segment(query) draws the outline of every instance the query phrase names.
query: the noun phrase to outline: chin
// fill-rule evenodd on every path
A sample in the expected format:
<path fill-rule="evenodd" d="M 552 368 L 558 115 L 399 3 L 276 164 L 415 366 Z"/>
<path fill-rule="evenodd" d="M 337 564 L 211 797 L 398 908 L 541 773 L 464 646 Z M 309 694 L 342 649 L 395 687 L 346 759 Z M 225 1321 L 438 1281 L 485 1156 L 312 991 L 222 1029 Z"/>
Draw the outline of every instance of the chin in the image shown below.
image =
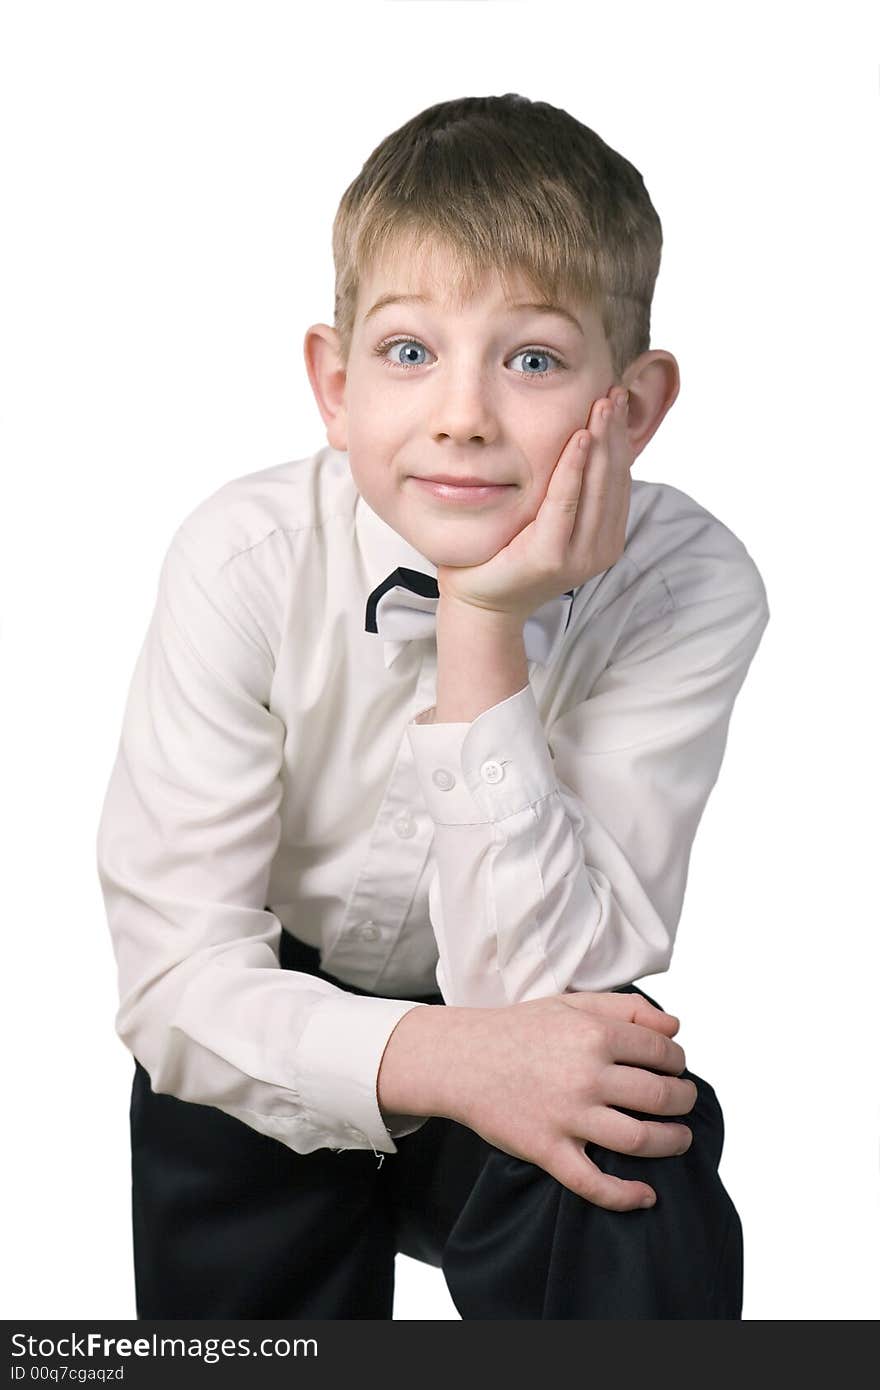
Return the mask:
<path fill-rule="evenodd" d="M 407 528 L 407 538 L 413 546 L 433 564 L 454 567 L 472 567 L 484 564 L 508 544 L 516 530 L 509 525 L 502 527 L 487 518 L 472 516 L 444 519 L 436 524 L 412 525 Z"/>
<path fill-rule="evenodd" d="M 432 544 L 426 539 L 424 544 L 415 543 L 418 550 L 436 566 L 463 567 L 479 566 L 487 562 L 502 548 L 502 544 L 484 544 L 477 547 L 474 543 L 448 544 Z"/>

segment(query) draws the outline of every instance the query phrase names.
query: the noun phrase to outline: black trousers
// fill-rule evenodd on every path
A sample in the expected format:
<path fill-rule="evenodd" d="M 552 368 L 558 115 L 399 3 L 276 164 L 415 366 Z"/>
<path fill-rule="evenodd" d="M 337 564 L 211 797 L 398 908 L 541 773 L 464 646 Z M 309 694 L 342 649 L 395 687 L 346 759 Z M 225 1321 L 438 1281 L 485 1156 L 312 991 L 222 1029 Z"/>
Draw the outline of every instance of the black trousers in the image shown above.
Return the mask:
<path fill-rule="evenodd" d="M 441 1268 L 457 1310 L 464 1319 L 741 1319 L 743 1273 L 742 1225 L 718 1172 L 725 1127 L 714 1088 L 688 1069 L 682 1074 L 699 1088 L 695 1107 L 680 1119 L 693 1130 L 693 1142 L 685 1155 L 657 1158 L 632 1157 L 588 1143 L 585 1151 L 604 1172 L 649 1182 L 658 1195 L 653 1209 L 611 1212 L 575 1195 L 542 1169 L 498 1150 L 472 1131 L 446 1118 L 432 1117 L 416 1132 L 396 1140 L 399 1153 L 378 1160 L 371 1150 L 319 1150 L 303 1156 L 216 1109 L 153 1093 L 146 1070 L 136 1061 L 131 1102 L 132 1204 L 137 1317 L 141 1319 L 391 1318 L 396 1251 Z M 317 951 L 282 932 L 281 967 L 307 971 L 357 994 L 365 993 L 322 972 Z M 443 1003 L 436 993 L 425 1002 Z"/>

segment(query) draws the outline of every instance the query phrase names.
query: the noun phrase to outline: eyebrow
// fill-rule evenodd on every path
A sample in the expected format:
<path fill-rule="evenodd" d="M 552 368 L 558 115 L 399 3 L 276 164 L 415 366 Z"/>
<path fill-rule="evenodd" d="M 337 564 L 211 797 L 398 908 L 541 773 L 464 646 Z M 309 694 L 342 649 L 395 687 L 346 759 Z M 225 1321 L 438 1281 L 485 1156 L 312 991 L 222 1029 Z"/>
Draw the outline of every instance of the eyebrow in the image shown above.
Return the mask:
<path fill-rule="evenodd" d="M 568 321 L 583 337 L 584 331 L 578 319 L 562 306 L 543 301 L 537 302 L 520 301 L 511 305 L 510 309 L 529 309 L 540 313 L 557 315 Z M 389 304 L 396 303 L 434 303 L 430 296 L 423 294 L 403 294 L 395 292 L 390 292 L 381 296 L 364 315 L 364 323 Z"/>

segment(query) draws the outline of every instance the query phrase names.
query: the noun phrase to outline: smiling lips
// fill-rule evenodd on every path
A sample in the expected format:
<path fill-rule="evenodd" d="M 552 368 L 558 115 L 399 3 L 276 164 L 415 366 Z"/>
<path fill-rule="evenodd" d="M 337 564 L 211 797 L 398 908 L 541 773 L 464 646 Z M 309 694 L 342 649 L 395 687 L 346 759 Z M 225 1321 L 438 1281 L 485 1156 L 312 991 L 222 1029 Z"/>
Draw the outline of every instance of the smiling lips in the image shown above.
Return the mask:
<path fill-rule="evenodd" d="M 473 505 L 493 501 L 503 496 L 513 484 L 493 484 L 476 478 L 455 479 L 447 475 L 431 478 L 414 477 L 413 480 L 423 491 L 427 491 L 440 500 Z"/>
<path fill-rule="evenodd" d="M 503 484 L 496 483 L 490 480 L 470 475 L 431 475 L 419 480 L 446 484 L 454 486 L 502 486 Z"/>

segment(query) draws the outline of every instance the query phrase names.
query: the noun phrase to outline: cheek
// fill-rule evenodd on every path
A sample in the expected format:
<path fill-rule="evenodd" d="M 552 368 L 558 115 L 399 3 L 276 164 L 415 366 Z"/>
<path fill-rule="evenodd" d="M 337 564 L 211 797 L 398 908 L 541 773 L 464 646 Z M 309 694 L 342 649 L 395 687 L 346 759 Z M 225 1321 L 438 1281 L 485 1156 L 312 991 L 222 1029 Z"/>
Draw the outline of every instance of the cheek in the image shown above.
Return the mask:
<path fill-rule="evenodd" d="M 543 492 L 539 495 L 537 486 L 533 479 L 528 485 L 524 486 L 515 506 L 505 513 L 497 515 L 494 520 L 495 528 L 499 535 L 501 545 L 506 545 L 535 519 L 543 500 Z"/>
<path fill-rule="evenodd" d="M 356 451 L 349 450 L 349 467 L 357 491 L 367 502 L 374 509 L 381 500 L 383 494 L 381 480 L 377 475 L 375 470 L 370 468 L 369 464 L 364 462 L 363 454 L 358 455 Z"/>
<path fill-rule="evenodd" d="M 375 399 L 369 416 L 359 415 L 354 423 L 349 419 L 348 437 L 350 455 L 357 458 L 360 471 L 366 476 L 378 479 L 384 474 L 390 474 L 394 467 L 397 456 L 397 445 L 387 421 L 394 418 L 391 410 L 375 409 Z"/>
<path fill-rule="evenodd" d="M 520 511 L 523 518 L 523 525 L 534 519 L 544 499 L 556 461 L 536 463 L 532 465 L 527 482 L 523 486 L 520 502 Z"/>

